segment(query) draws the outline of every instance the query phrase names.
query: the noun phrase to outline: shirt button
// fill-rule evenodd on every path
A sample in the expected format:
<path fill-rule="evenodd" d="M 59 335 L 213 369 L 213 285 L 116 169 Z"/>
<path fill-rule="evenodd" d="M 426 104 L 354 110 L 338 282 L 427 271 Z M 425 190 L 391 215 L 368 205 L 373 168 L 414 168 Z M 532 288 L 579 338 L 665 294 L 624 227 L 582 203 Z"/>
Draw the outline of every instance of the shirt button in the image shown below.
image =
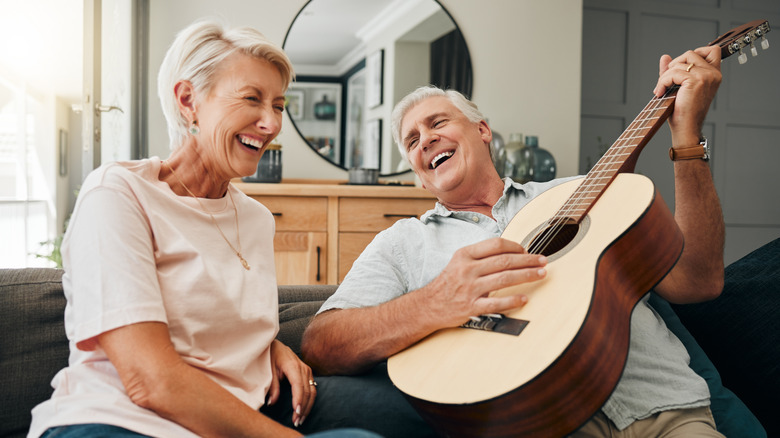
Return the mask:
<path fill-rule="evenodd" d="M 477 216 L 473 216 L 472 219 L 475 223 L 478 222 L 479 222 L 479 217 Z"/>

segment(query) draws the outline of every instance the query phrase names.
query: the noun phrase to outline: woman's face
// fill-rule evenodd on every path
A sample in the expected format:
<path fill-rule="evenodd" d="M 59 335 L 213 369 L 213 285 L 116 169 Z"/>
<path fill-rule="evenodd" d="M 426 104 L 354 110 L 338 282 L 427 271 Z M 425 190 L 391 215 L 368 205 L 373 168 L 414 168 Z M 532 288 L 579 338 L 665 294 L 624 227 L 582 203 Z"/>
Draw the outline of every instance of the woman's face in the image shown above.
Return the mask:
<path fill-rule="evenodd" d="M 261 156 L 268 145 L 280 132 L 284 107 L 284 84 L 279 70 L 267 60 L 255 58 L 241 53 L 235 53 L 226 59 L 215 74 L 213 86 L 204 98 L 200 99 L 196 96 L 195 103 L 196 117 L 200 130 L 196 137 L 199 154 L 210 163 L 210 171 L 221 180 L 254 174 Z"/>

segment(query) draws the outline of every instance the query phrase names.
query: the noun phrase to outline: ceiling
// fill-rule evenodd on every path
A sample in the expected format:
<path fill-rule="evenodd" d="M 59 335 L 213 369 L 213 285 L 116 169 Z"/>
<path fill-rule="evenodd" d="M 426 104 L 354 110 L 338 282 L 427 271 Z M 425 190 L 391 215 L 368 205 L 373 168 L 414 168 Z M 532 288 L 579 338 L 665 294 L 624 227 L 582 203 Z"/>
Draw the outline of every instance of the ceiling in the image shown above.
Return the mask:
<path fill-rule="evenodd" d="M 358 35 L 359 31 L 374 17 L 382 13 L 387 13 L 386 8 L 398 0 L 316 0 L 309 3 L 304 7 L 296 18 L 290 32 L 287 36 L 284 45 L 285 50 L 294 64 L 306 59 L 305 64 L 335 65 L 353 49 L 362 42 Z"/>

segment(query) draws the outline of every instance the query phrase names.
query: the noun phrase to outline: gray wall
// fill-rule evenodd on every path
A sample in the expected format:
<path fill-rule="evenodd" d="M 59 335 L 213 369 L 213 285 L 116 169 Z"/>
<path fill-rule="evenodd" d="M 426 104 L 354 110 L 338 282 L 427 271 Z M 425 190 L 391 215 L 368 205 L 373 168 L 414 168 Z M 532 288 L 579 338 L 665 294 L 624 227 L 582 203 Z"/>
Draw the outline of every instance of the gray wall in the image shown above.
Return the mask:
<path fill-rule="evenodd" d="M 675 56 L 687 50 L 705 45 L 730 29 L 749 21 L 763 18 L 780 27 L 780 2 L 773 0 L 705 0 L 670 1 L 655 0 L 584 0 L 580 172 L 586 172 L 597 159 L 602 144 L 611 144 L 652 98 L 651 92 L 657 80 L 659 57 L 665 53 Z M 711 168 L 723 209 L 726 226 L 726 262 L 730 263 L 754 249 L 780 236 L 780 198 L 776 193 L 780 180 L 780 90 L 777 80 L 780 74 L 780 53 L 776 42 L 767 52 L 758 47 L 759 56 L 740 66 L 736 55 L 724 60 L 722 67 L 724 79 L 704 125 L 704 134 L 709 138 L 712 151 Z M 637 171 L 652 178 L 670 207 L 674 206 L 673 168 L 667 154 L 671 142 L 668 127 L 663 127 L 645 148 L 638 162 Z M 780 33 L 770 32 L 767 38 L 780 37 Z"/>

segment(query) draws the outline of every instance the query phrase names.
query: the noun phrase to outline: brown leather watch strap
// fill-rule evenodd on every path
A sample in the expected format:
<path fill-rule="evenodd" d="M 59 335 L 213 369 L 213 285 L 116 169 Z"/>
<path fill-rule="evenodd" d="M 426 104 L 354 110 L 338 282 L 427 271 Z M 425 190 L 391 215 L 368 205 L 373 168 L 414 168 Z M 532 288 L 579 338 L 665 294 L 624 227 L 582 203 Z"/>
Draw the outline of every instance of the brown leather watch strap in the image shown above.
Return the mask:
<path fill-rule="evenodd" d="M 671 161 L 698 159 L 706 160 L 709 158 L 707 149 L 704 144 L 698 144 L 693 146 L 678 148 L 669 148 L 669 154 Z"/>

